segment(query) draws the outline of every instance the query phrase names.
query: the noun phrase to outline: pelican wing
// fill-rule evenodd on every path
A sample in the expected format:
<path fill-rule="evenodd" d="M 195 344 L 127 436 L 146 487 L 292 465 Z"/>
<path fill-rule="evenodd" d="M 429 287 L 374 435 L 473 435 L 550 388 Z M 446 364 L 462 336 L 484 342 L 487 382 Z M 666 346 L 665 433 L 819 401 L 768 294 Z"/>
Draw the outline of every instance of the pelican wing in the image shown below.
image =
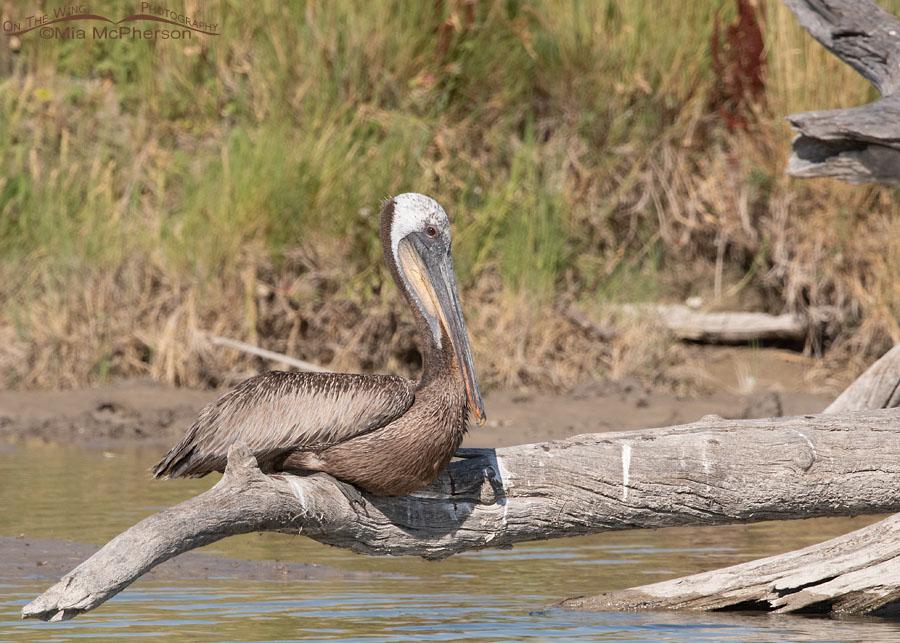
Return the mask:
<path fill-rule="evenodd" d="M 224 470 L 229 445 L 239 441 L 247 445 L 262 467 L 283 455 L 296 450 L 316 451 L 384 426 L 400 416 L 412 405 L 415 394 L 415 382 L 397 376 L 336 373 L 300 373 L 272 371 L 248 379 L 204 408 L 185 436 L 151 471 L 155 477 L 198 477 L 217 470 Z"/>

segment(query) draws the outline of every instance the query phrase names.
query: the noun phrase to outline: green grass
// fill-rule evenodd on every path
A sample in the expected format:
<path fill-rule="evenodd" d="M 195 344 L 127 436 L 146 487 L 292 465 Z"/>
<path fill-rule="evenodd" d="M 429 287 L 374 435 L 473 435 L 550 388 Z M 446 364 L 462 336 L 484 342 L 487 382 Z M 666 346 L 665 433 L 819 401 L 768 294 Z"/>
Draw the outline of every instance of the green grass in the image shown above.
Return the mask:
<path fill-rule="evenodd" d="M 194 329 L 224 328 L 263 340 L 276 312 L 252 286 L 255 279 L 287 297 L 289 310 L 307 310 L 334 296 L 371 304 L 385 300 L 376 215 L 381 198 L 409 190 L 435 196 L 455 217 L 454 255 L 473 325 L 495 345 L 481 302 L 526 300 L 538 316 L 552 314 L 562 297 L 598 311 L 608 302 L 660 299 L 703 289 L 702 267 L 715 264 L 714 239 L 727 238 L 727 269 L 738 289 L 762 290 L 785 308 L 820 304 L 873 311 L 864 348 L 898 338 L 896 282 L 887 281 L 897 244 L 868 244 L 867 285 L 848 298 L 857 277 L 835 260 L 817 266 L 814 238 L 839 222 L 850 254 L 866 226 L 838 214 L 874 201 L 884 239 L 899 237 L 891 191 L 820 183 L 801 186 L 782 177 L 789 136 L 781 117 L 792 110 L 859 104 L 872 97 L 865 82 L 820 51 L 779 3 L 767 3 L 764 24 L 768 55 L 765 102 L 751 132 L 729 131 L 707 98 L 717 82 L 710 65 L 709 44 L 716 13 L 724 26 L 736 16 L 732 0 L 703 0 L 695 3 L 550 0 L 487 2 L 206 2 L 200 15 L 222 32 L 181 42 L 53 41 L 23 35 L 21 53 L 0 56 L 9 73 L 0 82 L 0 273 L 5 309 L 0 322 L 26 357 L 7 383 L 91 382 L 111 376 L 153 370 L 161 352 L 184 352 L 183 363 L 200 358 L 184 333 L 163 351 L 156 343 L 164 321 L 187 300 Z M 77 292 L 106 283 L 108 312 L 131 319 L 99 330 L 97 315 Z M 95 347 L 64 379 L 66 344 L 80 341 Z M 119 18 L 125 10 L 117 2 L 97 2 L 90 11 Z M 32 328 L 54 314 L 69 321 L 42 333 Z M 886 8 L 900 13 L 900 0 L 890 0 Z"/>

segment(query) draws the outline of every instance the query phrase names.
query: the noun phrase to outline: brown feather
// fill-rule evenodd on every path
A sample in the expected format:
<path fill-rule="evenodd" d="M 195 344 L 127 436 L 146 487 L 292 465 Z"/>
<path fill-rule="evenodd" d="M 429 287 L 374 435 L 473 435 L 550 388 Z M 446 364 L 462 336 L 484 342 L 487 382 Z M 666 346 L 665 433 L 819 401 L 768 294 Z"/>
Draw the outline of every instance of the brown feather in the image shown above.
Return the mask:
<path fill-rule="evenodd" d="M 417 389 L 414 403 L 405 413 L 383 428 L 360 435 L 334 445 L 316 454 L 300 451 L 290 454 L 282 464 L 282 468 L 324 471 L 340 479 L 354 484 L 377 496 L 401 496 L 422 488 L 435 480 L 446 467 L 457 450 L 467 429 L 468 405 L 461 379 L 446 373 L 426 386 Z"/>
<path fill-rule="evenodd" d="M 214 471 L 224 471 L 228 446 L 238 441 L 245 442 L 265 471 L 288 453 L 298 450 L 317 452 L 348 439 L 383 427 L 402 414 L 412 405 L 415 395 L 415 382 L 400 377 L 387 375 L 360 375 L 340 373 L 293 373 L 273 371 L 250 378 L 204 408 L 185 436 L 152 470 L 155 477 L 199 477 Z"/>

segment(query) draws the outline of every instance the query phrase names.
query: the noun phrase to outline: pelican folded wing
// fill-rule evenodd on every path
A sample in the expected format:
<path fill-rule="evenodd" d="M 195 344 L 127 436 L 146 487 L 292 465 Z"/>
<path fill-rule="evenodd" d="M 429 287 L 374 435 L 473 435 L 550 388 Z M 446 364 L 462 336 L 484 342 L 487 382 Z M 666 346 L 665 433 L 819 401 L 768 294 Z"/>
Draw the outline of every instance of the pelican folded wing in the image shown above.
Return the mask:
<path fill-rule="evenodd" d="M 213 471 L 224 471 L 229 445 L 240 441 L 248 446 L 264 471 L 276 470 L 285 457 L 295 451 L 318 451 L 385 426 L 405 413 L 414 402 L 416 382 L 401 377 L 386 375 L 363 375 L 340 373 L 297 373 L 273 371 L 250 378 L 205 407 L 185 436 L 152 470 L 154 477 L 201 477 Z"/>

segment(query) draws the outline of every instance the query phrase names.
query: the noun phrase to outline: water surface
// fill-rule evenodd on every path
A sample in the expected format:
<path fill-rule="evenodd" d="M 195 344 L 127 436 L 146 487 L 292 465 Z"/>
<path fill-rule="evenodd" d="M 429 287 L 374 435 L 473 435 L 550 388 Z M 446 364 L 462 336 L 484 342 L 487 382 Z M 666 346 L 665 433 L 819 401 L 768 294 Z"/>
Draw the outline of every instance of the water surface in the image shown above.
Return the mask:
<path fill-rule="evenodd" d="M 319 640 L 344 641 L 746 641 L 805 641 L 900 640 L 900 626 L 874 619 L 840 620 L 759 615 L 660 613 L 580 613 L 545 607 L 565 597 L 605 592 L 714 568 L 808 545 L 872 522 L 873 517 L 764 523 L 744 526 L 633 531 L 518 545 L 513 549 L 465 553 L 437 563 L 406 557 L 367 557 L 322 545 L 301 536 L 254 534 L 226 539 L 199 551 L 243 559 L 311 562 L 359 574 L 351 576 L 327 575 L 300 580 L 185 579 L 160 581 L 141 580 L 96 610 L 64 623 L 20 621 L 20 608 L 53 582 L 44 578 L 0 579 L 0 641 L 95 641 L 114 640 L 246 641 Z M 29 445 L 0 451 L 0 536 L 64 539 L 101 545 L 143 517 L 203 491 L 215 482 L 215 477 L 191 481 L 152 482 L 146 472 L 164 448 L 143 446 L 101 450 Z"/>

